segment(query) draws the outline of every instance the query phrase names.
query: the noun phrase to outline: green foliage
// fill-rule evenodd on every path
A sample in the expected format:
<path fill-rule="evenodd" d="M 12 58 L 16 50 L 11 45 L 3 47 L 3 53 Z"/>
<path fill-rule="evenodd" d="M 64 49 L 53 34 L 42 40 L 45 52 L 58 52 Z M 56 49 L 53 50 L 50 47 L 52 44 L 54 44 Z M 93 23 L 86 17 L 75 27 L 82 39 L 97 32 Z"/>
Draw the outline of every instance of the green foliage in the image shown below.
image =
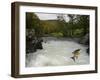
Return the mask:
<path fill-rule="evenodd" d="M 34 29 L 35 31 L 35 35 L 38 36 L 42 36 L 42 27 L 40 26 L 42 26 L 40 21 L 38 17 L 38 16 L 33 13 L 28 13 L 30 12 L 26 13 L 26 29 Z"/>
<path fill-rule="evenodd" d="M 84 30 L 82 29 L 78 29 L 74 30 L 74 36 L 77 37 L 82 37 L 83 35 Z"/>
<path fill-rule="evenodd" d="M 59 37 L 81 37 L 87 34 L 88 32 L 89 34 L 89 16 L 87 15 L 80 15 L 68 14 L 67 16 L 69 17 L 69 21 L 67 23 L 64 16 L 63 15 L 63 14 L 57 16 L 58 19 L 56 20 L 40 20 L 36 14 L 34 13 L 26 13 L 26 28 L 29 29 L 34 29 L 36 37 L 37 36 L 46 36 L 44 35 Z"/>
<path fill-rule="evenodd" d="M 87 35 L 85 34 L 89 32 L 89 16 L 88 15 L 84 15 L 82 16 L 78 16 L 79 20 L 78 18 L 78 25 L 79 27 L 84 29 L 84 35 Z"/>
<path fill-rule="evenodd" d="M 41 21 L 43 32 L 45 34 L 47 34 L 59 31 L 59 27 L 57 26 L 59 26 L 56 20 L 43 20 L 45 21 Z"/>
<path fill-rule="evenodd" d="M 63 33 L 59 32 L 55 32 L 57 33 L 52 33 L 50 34 L 54 37 L 63 37 Z"/>

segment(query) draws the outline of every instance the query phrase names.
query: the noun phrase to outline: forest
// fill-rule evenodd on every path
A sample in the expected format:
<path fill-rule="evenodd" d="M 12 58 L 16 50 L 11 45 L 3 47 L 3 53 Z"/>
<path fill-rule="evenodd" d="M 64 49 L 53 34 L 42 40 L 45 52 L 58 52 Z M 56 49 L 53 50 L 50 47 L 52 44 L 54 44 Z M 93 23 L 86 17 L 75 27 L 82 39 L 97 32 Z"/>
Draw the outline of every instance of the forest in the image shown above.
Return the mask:
<path fill-rule="evenodd" d="M 84 44 L 89 45 L 89 15 L 83 15 L 69 14 L 57 14 L 57 19 L 53 20 L 40 20 L 38 16 L 34 13 L 30 12 L 26 12 L 26 47 L 27 45 L 26 50 L 27 53 L 36 51 L 36 49 L 31 48 L 35 46 L 36 46 L 37 49 L 41 49 L 43 48 L 42 45 L 42 37 L 50 37 L 65 38 L 78 39 L 79 42 Z M 67 15 L 67 16 L 69 20 L 67 21 L 66 22 L 65 15 Z M 34 45 L 35 44 L 37 45 Z"/>
<path fill-rule="evenodd" d="M 89 16 L 87 15 L 81 15 L 71 14 L 67 14 L 68 18 L 69 16 L 69 20 L 67 23 L 64 17 L 64 14 L 57 14 L 57 20 L 40 20 L 36 14 L 34 13 L 26 13 L 26 29 L 34 29 L 36 37 L 37 36 L 43 36 L 47 35 L 50 36 L 65 37 L 80 37 L 85 36 L 88 32 L 89 34 Z"/>

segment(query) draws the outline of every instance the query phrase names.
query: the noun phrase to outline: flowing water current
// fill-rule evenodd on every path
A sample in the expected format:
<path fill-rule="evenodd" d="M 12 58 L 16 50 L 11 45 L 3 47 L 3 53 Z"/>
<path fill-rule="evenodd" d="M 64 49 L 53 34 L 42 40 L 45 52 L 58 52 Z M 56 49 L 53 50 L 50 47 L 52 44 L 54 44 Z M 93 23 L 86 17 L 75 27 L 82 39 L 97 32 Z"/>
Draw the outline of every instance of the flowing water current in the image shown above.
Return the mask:
<path fill-rule="evenodd" d="M 80 65 L 89 64 L 89 56 L 86 52 L 87 46 L 85 46 L 74 41 L 66 40 L 53 40 L 55 39 L 51 40 L 53 39 L 46 41 L 42 43 L 43 47 L 43 49 L 41 50 L 38 49 L 36 52 L 32 53 L 26 54 L 26 67 L 35 67 L 50 66 L 60 66 L 75 65 Z M 73 56 L 72 52 L 77 49 L 81 49 L 80 52 L 79 58 L 75 61 L 71 58 Z"/>

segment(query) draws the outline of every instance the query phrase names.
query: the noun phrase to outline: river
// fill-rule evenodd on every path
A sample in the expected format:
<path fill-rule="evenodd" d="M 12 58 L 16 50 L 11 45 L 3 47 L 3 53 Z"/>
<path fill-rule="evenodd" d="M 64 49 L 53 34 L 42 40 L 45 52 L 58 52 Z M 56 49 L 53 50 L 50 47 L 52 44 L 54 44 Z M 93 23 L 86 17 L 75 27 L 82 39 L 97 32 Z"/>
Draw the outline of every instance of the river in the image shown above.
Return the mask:
<path fill-rule="evenodd" d="M 59 66 L 74 65 L 80 65 L 89 64 L 89 56 L 86 52 L 87 46 L 80 44 L 75 41 L 68 39 L 70 40 L 66 39 L 55 39 L 57 38 L 53 39 L 52 38 L 48 39 L 45 39 L 43 43 L 42 42 L 43 48 L 42 50 L 37 50 L 36 52 L 32 53 L 26 54 L 26 67 L 35 67 L 50 66 Z M 71 58 L 73 56 L 72 52 L 77 49 L 81 49 L 80 51 L 80 55 L 78 59 L 75 61 Z"/>

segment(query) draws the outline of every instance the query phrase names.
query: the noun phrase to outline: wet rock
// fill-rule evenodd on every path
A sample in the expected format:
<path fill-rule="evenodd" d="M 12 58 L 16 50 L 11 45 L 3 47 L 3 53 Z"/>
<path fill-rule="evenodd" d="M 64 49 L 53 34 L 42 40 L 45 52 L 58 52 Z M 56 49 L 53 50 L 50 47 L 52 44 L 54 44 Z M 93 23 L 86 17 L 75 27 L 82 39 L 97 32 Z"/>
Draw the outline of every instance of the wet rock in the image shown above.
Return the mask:
<path fill-rule="evenodd" d="M 37 40 L 35 44 L 36 44 L 35 48 L 36 46 L 36 49 L 43 49 L 42 42 L 44 41 L 40 38 L 38 39 Z"/>
<path fill-rule="evenodd" d="M 36 39 L 38 38 L 34 39 L 30 38 L 32 39 L 27 40 L 26 43 L 26 53 L 29 53 L 36 52 L 37 49 L 43 49 L 42 42 L 44 41 L 40 38 Z"/>
<path fill-rule="evenodd" d="M 88 54 L 89 56 L 90 52 L 89 54 L 89 49 L 90 48 L 86 49 L 86 51 Z"/>
<path fill-rule="evenodd" d="M 87 45 L 89 45 L 89 34 L 87 34 L 83 37 L 82 38 L 79 42 L 79 43 Z"/>
<path fill-rule="evenodd" d="M 44 40 L 40 37 L 37 38 L 35 35 L 34 29 L 28 29 L 26 32 L 26 53 L 32 53 L 37 51 L 37 49 L 43 49 L 42 43 L 43 41 Z"/>

